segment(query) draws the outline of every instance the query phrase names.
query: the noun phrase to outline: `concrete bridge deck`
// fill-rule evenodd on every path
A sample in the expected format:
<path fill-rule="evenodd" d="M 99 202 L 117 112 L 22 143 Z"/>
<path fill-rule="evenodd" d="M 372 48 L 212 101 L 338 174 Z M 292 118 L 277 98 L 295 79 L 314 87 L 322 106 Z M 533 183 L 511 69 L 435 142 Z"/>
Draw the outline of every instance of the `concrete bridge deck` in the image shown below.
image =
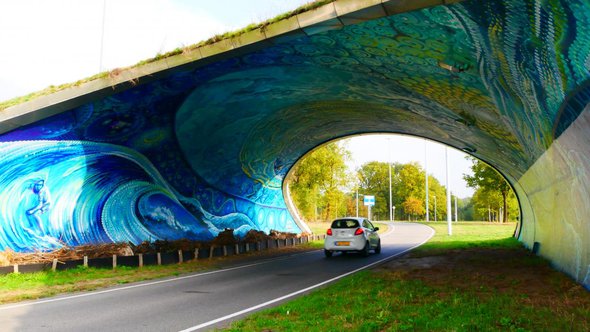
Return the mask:
<path fill-rule="evenodd" d="M 0 114 L 0 170 L 1 249 L 55 248 L 60 240 L 70 244 L 186 237 L 206 240 L 228 226 L 243 234 L 250 229 L 296 231 L 306 228 L 291 211 L 283 187 L 290 168 L 310 150 L 333 139 L 364 133 L 400 133 L 428 138 L 461 149 L 495 166 L 515 188 L 522 210 L 521 241 L 530 246 L 540 242 L 540 253 L 588 287 L 590 226 L 586 219 L 590 208 L 589 115 L 586 110 L 590 97 L 588 81 L 590 61 L 590 5 L 585 1 L 503 0 L 469 1 L 352 1 L 338 0 L 318 8 L 217 43 L 207 45 L 3 110 Z"/>

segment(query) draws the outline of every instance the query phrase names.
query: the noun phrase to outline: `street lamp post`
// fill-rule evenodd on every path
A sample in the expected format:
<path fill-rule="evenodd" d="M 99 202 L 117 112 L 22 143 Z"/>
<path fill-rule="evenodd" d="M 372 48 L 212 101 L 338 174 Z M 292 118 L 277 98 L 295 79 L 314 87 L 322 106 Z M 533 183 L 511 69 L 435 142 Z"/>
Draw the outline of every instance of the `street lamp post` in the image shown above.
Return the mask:
<path fill-rule="evenodd" d="M 452 226 L 451 222 L 452 218 L 451 212 L 452 214 L 451 207 L 451 197 L 449 181 L 449 170 L 448 151 L 448 147 L 445 147 L 445 151 L 446 173 L 446 192 L 447 220 L 447 224 L 448 236 L 452 235 Z"/>
<path fill-rule="evenodd" d="M 429 191 L 428 186 L 429 188 L 428 180 L 428 176 L 427 157 L 427 144 L 426 140 L 424 140 L 425 144 L 425 158 L 424 162 L 425 172 L 425 195 L 426 215 L 426 222 L 429 222 Z"/>
<path fill-rule="evenodd" d="M 455 217 L 455 222 L 458 222 L 458 217 L 457 200 L 457 195 L 454 196 L 454 201 Z"/>
<path fill-rule="evenodd" d="M 356 215 L 357 219 L 359 215 L 358 197 L 359 195 L 358 191 L 358 187 L 357 185 L 356 192 Z"/>
<path fill-rule="evenodd" d="M 437 220 L 437 206 L 436 195 L 433 195 L 434 203 L 434 211 L 435 223 Z"/>
<path fill-rule="evenodd" d="M 392 181 L 391 166 L 391 162 L 389 162 L 389 206 L 392 207 Z M 393 215 L 391 209 L 390 211 L 390 222 L 394 221 L 393 220 Z"/>
<path fill-rule="evenodd" d="M 389 137 L 388 139 L 389 161 L 388 160 L 389 171 L 389 206 L 392 207 L 392 179 L 391 160 L 391 141 Z M 393 220 L 393 216 L 392 211 L 390 208 L 389 214 L 390 218 L 390 222 L 394 221 Z"/>

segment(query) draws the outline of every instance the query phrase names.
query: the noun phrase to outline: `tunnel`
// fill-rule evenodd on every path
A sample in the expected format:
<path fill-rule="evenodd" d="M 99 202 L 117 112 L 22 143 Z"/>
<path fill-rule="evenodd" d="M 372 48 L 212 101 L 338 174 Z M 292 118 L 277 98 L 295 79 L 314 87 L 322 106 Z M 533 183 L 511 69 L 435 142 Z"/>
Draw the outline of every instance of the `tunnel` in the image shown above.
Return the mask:
<path fill-rule="evenodd" d="M 590 281 L 589 223 L 586 219 L 590 212 L 590 115 L 587 109 L 590 99 L 590 30 L 590 3 L 582 0 L 424 0 L 356 1 L 338 0 L 231 37 L 185 50 L 38 98 L 0 112 L 0 205 L 1 217 L 0 249 L 21 252 L 53 249 L 66 245 L 187 238 L 208 241 L 228 227 L 239 237 L 251 230 L 301 232 L 308 228 L 296 215 L 285 192 L 287 175 L 297 161 L 309 151 L 335 138 L 368 133 L 395 133 L 424 137 L 460 149 L 492 165 L 509 180 L 519 199 L 522 217 L 517 238 L 588 288 Z"/>

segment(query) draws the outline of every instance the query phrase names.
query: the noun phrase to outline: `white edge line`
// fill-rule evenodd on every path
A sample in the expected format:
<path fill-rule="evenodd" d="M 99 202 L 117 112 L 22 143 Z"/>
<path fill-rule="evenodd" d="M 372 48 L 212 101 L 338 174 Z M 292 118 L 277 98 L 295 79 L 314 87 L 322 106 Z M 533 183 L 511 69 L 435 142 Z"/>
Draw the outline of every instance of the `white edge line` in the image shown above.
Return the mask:
<path fill-rule="evenodd" d="M 275 303 L 314 289 L 335 281 L 355 273 L 396 257 L 401 255 L 418 247 L 427 242 L 433 236 L 435 232 L 433 228 L 430 227 L 431 235 L 427 239 L 420 243 L 393 255 L 351 271 L 314 285 L 308 287 L 274 299 L 231 314 L 182 330 L 178 332 L 190 332 L 219 323 L 225 320 L 233 318 L 256 310 Z"/>
<path fill-rule="evenodd" d="M 308 254 L 319 250 L 313 250 L 308 252 L 293 254 L 269 259 L 259 262 L 228 268 L 195 274 L 179 277 L 133 285 L 98 291 L 63 297 L 49 299 L 12 305 L 1 306 L 0 311 L 35 305 L 61 301 L 97 295 L 119 291 L 143 287 L 187 279 L 213 274 L 245 268 L 264 264 L 280 260 L 291 258 L 294 256 Z"/>

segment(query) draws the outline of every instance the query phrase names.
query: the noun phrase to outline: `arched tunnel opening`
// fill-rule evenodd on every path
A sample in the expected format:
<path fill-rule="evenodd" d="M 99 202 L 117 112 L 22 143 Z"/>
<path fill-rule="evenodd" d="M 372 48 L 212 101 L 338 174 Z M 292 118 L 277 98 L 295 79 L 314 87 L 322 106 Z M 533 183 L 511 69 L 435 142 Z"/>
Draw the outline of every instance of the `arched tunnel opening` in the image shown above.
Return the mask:
<path fill-rule="evenodd" d="M 335 138 L 364 133 L 393 132 L 428 138 L 467 152 L 497 168 L 512 185 L 520 202 L 522 228 L 518 237 L 528 248 L 540 242 L 539 253 L 586 286 L 590 285 L 590 228 L 586 218 L 590 210 L 590 136 L 588 51 L 590 8 L 585 1 L 552 2 L 532 0 L 425 2 L 411 6 L 395 0 L 343 10 L 338 1 L 294 19 L 239 37 L 179 54 L 142 68 L 124 72 L 113 88 L 109 78 L 7 110 L 0 138 L 3 155 L 0 193 L 4 194 L 0 249 L 28 250 L 59 237 L 77 242 L 130 241 L 176 237 L 210 239 L 225 228 L 233 228 L 238 236 L 252 229 L 297 232 L 301 230 L 289 213 L 283 195 L 283 180 L 294 163 L 314 147 Z M 88 191 L 82 196 L 52 195 L 49 208 L 34 210 L 31 196 L 40 171 L 47 189 L 66 193 L 77 188 L 102 188 Z M 36 214 L 46 227 L 59 229 L 58 233 L 44 234 L 22 231 L 33 226 L 30 216 Z M 97 162 L 83 161 L 90 148 L 109 161 Z M 97 177 L 85 177 L 87 170 L 101 174 Z M 76 166 L 64 167 L 71 157 Z"/>
<path fill-rule="evenodd" d="M 291 215 L 302 230 L 309 231 L 309 225 L 320 226 L 338 218 L 363 216 L 376 221 L 447 221 L 446 187 L 450 186 L 451 218 L 453 222 L 464 221 L 514 222 L 514 235 L 518 238 L 521 225 L 520 203 L 512 186 L 504 176 L 493 167 L 468 153 L 430 140 L 405 135 L 386 133 L 374 133 L 341 137 L 321 144 L 306 153 L 296 161 L 283 180 L 283 195 Z M 363 203 L 363 195 L 377 196 L 370 217 L 368 209 Z M 469 188 L 466 177 L 472 182 Z M 449 166 L 449 176 L 444 175 Z M 501 199 L 503 190 L 506 199 Z M 473 175 L 474 167 L 478 173 Z"/>

